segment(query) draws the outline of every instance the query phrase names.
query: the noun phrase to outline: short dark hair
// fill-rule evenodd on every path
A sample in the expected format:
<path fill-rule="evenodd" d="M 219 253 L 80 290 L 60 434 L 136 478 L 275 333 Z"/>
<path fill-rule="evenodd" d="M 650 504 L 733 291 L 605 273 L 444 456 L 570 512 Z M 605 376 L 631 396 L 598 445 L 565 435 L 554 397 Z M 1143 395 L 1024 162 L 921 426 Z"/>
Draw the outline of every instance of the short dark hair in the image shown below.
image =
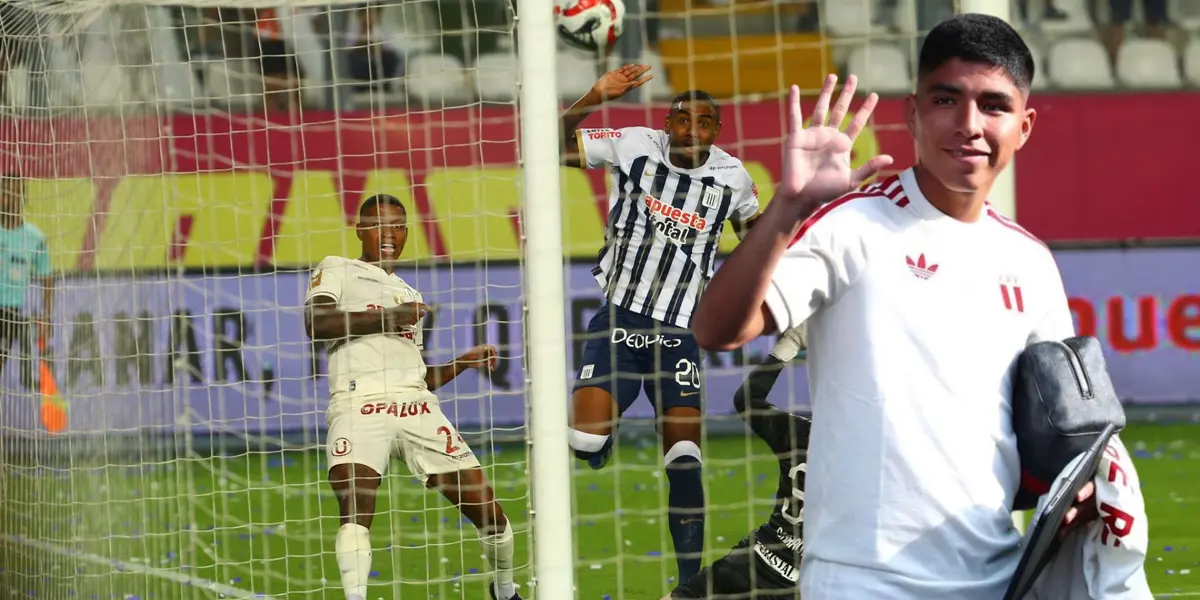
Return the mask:
<path fill-rule="evenodd" d="M 671 102 L 671 111 L 679 110 L 684 102 L 701 102 L 706 103 L 712 107 L 717 121 L 720 121 L 721 106 L 713 96 L 705 91 L 696 89 L 685 91 L 675 96 Z"/>
<path fill-rule="evenodd" d="M 407 216 L 406 209 L 398 198 L 388 194 L 376 194 L 364 201 L 359 210 L 358 215 L 360 219 L 366 216 L 369 211 L 376 210 L 381 205 L 389 205 L 394 206 L 399 209 Z"/>
<path fill-rule="evenodd" d="M 1002 68 L 1018 88 L 1027 93 L 1035 74 L 1035 67 L 1031 52 L 1018 32 L 1002 19 L 989 15 L 969 13 L 957 15 L 940 23 L 931 30 L 922 44 L 918 64 L 918 76 L 922 77 L 937 69 L 950 60 L 955 59 Z"/>

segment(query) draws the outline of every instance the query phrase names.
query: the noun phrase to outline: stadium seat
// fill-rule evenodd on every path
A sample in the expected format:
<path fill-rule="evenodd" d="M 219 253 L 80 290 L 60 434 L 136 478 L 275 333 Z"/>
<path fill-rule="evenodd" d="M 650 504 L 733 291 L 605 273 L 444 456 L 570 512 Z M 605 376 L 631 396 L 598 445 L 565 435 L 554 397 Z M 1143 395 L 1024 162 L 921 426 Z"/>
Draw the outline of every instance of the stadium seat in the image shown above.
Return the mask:
<path fill-rule="evenodd" d="M 1052 46 L 1048 59 L 1048 72 L 1052 80 L 1060 88 L 1068 90 L 1107 89 L 1115 86 L 1111 65 L 1107 51 L 1097 40 L 1089 38 L 1064 39 Z"/>
<path fill-rule="evenodd" d="M 1152 39 L 1129 39 L 1122 44 L 1117 56 L 1117 75 L 1121 82 L 1128 87 L 1140 89 L 1148 89 L 1177 88 L 1182 86 L 1177 56 L 1171 45 L 1164 40 Z"/>
<path fill-rule="evenodd" d="M 516 101 L 518 93 L 518 79 L 519 67 L 515 53 L 490 53 L 480 55 L 475 65 L 475 79 L 478 96 L 485 101 L 509 103 Z"/>
<path fill-rule="evenodd" d="M 1040 18 L 1044 9 L 1044 0 L 1041 2 L 1031 1 L 1029 8 L 1030 13 L 1045 32 L 1055 34 L 1092 32 L 1095 28 L 1090 16 L 1088 0 L 1055 0 L 1055 6 L 1067 14 L 1067 18 L 1063 20 L 1047 21 Z M 1014 11 L 1014 17 L 1018 14 Z"/>
<path fill-rule="evenodd" d="M 427 52 L 440 53 L 437 43 L 440 39 L 438 24 L 438 18 L 431 9 L 433 4 L 429 2 L 403 2 L 401 3 L 383 3 L 380 14 L 382 34 L 387 36 L 392 44 L 408 53 L 413 52 Z"/>
<path fill-rule="evenodd" d="M 596 73 L 597 69 L 595 61 L 578 51 L 558 52 L 557 61 L 557 81 L 560 98 L 568 102 L 572 102 L 588 92 L 597 79 Z"/>
<path fill-rule="evenodd" d="M 836 37 L 865 37 L 872 33 L 872 21 L 878 10 L 876 3 L 871 0 L 825 0 L 822 7 L 821 17 L 828 32 Z"/>
<path fill-rule="evenodd" d="M 917 8 L 916 4 L 919 0 L 898 0 L 894 12 L 894 26 L 900 33 L 914 36 L 919 32 L 919 28 L 917 20 Z"/>
<path fill-rule="evenodd" d="M 1200 31 L 1200 3 L 1195 0 L 1169 0 L 1168 13 L 1173 23 L 1178 25 L 1186 31 Z"/>
<path fill-rule="evenodd" d="M 644 49 L 640 63 L 650 66 L 650 72 L 656 76 L 641 89 L 648 90 L 643 99 L 665 100 L 674 96 L 674 92 L 668 78 L 668 72 L 660 55 L 648 49 Z M 625 62 L 618 54 L 614 53 L 608 57 L 608 69 L 615 69 Z"/>
<path fill-rule="evenodd" d="M 856 74 L 859 79 L 859 88 L 883 94 L 896 94 L 912 92 L 912 82 L 908 58 L 903 51 L 892 45 L 874 44 L 853 49 L 847 61 L 847 72 Z"/>
<path fill-rule="evenodd" d="M 423 54 L 411 58 L 407 65 L 405 77 L 406 88 L 410 96 L 424 105 L 432 107 L 450 106 L 466 104 L 472 97 L 467 81 L 466 72 L 461 62 L 453 56 L 446 54 Z"/>
<path fill-rule="evenodd" d="M 1200 86 L 1200 39 L 1192 39 L 1189 43 L 1184 51 L 1183 68 L 1186 79 L 1194 86 Z"/>

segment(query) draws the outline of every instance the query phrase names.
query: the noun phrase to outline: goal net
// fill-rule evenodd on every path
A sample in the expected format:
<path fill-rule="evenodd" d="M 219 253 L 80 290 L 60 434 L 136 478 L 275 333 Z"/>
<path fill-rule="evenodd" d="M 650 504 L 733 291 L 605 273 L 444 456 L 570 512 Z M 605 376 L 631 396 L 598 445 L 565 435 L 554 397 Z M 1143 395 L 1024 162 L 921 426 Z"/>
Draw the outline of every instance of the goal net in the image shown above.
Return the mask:
<path fill-rule="evenodd" d="M 506 0 L 426 0 L 322 3 L 292 0 L 165 3 L 46 0 L 1 6 L 0 153 L 4 178 L 0 248 L 10 274 L 0 275 L 6 349 L 0 430 L 0 594 L 41 598 L 343 598 L 333 547 L 338 507 L 325 479 L 326 356 L 305 335 L 301 306 L 312 266 L 326 255 L 359 256 L 354 215 L 365 197 L 387 192 L 404 202 L 410 223 L 400 273 L 435 309 L 423 324 L 428 363 L 443 364 L 475 344 L 496 344 L 504 358 L 490 376 L 468 371 L 438 392 L 445 411 L 477 453 L 515 529 L 518 591 L 536 597 L 531 528 L 527 377 L 517 94 L 519 81 L 514 7 Z M 657 76 L 633 101 L 611 105 L 589 119 L 588 126 L 659 125 L 668 98 L 685 89 L 703 88 L 726 103 L 720 145 L 744 160 L 765 203 L 779 174 L 783 109 L 778 98 L 790 83 L 814 92 L 825 73 L 850 68 L 868 89 L 891 95 L 907 89 L 916 26 L 910 2 L 628 2 L 626 34 L 605 61 L 560 48 L 556 95 L 566 103 L 586 92 L 604 65 L 644 61 Z M 676 567 L 666 521 L 667 489 L 650 407 L 644 398 L 627 413 L 614 460 L 601 472 L 577 465 L 572 474 L 576 584 L 579 598 L 658 598 L 675 586 Z M 403 461 L 395 459 L 379 495 L 368 598 L 482 598 L 490 577 L 473 526 L 442 498 L 407 476 Z M 732 397 L 751 366 L 771 349 L 771 340 L 758 340 L 741 351 L 705 355 L 706 563 L 724 553 L 771 512 L 777 467 L 767 449 L 732 416 Z M 603 297 L 589 271 L 603 240 L 609 181 L 604 171 L 563 170 L 561 194 L 569 339 L 563 365 L 572 380 L 578 371 L 583 332 Z M 903 164 L 909 151 L 899 101 L 885 98 L 856 150 L 856 160 L 884 148 Z M 808 409 L 804 370 L 795 366 L 782 377 L 770 399 L 792 411 Z M 737 245 L 728 227 L 720 251 Z"/>

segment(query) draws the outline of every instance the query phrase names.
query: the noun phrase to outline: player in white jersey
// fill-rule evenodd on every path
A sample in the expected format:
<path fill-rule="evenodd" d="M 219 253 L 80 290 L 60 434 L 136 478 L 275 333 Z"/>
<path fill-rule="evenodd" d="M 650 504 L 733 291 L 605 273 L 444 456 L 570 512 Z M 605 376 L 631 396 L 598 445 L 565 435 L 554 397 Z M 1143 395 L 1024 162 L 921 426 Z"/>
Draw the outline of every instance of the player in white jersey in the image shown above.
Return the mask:
<path fill-rule="evenodd" d="M 393 270 L 407 240 L 407 216 L 403 205 L 393 196 L 377 195 L 365 201 L 360 210 L 357 231 L 363 248 L 359 259 L 328 256 L 313 270 L 306 298 L 306 329 L 311 339 L 328 344 L 331 403 L 327 412 L 329 479 L 338 501 L 341 524 L 335 539 L 335 552 L 347 600 L 365 600 L 371 561 L 369 530 L 375 511 L 376 493 L 393 455 L 402 456 L 412 474 L 443 494 L 477 526 L 485 556 L 496 575 L 488 590 L 494 600 L 519 600 L 512 575 L 514 546 L 512 529 L 474 454 L 441 410 L 433 391 L 467 369 L 491 369 L 499 358 L 494 347 L 478 345 L 449 364 L 428 368 L 422 356 L 423 343 L 422 318 L 427 309 L 420 293 L 401 279 Z"/>
<path fill-rule="evenodd" d="M 855 79 L 849 79 L 836 106 L 829 108 L 836 78 L 826 81 L 808 129 L 802 129 L 797 88 L 793 87 L 784 174 L 778 192 L 754 230 L 722 267 L 697 311 L 694 334 L 705 348 L 732 349 L 765 332 L 785 330 L 807 320 L 811 346 L 807 360 L 814 414 L 805 493 L 805 552 L 800 575 L 801 594 L 813 598 L 916 600 L 997 600 L 1003 596 L 1020 557 L 1020 535 L 1009 516 L 1019 484 L 1019 463 L 1011 420 L 1013 368 L 1017 357 L 1031 342 L 1075 335 L 1055 258 L 1036 238 L 995 211 L 985 200 L 994 180 L 1031 134 L 1036 114 L 1026 104 L 1035 65 L 1021 37 L 1002 20 L 982 15 L 960 15 L 935 27 L 922 44 L 916 92 L 906 99 L 906 123 L 917 144 L 917 165 L 857 193 L 841 196 L 891 160 L 877 156 L 856 172 L 848 167 L 852 140 L 866 124 L 876 99 L 869 96 L 845 134 L 823 124 L 841 122 L 851 103 Z M 1095 515 L 1095 503 L 1079 497 L 1072 527 Z"/>
<path fill-rule="evenodd" d="M 579 129 L 581 122 L 604 101 L 615 99 L 650 80 L 645 65 L 629 65 L 605 74 L 563 117 L 565 164 L 582 168 L 605 168 L 611 171 L 612 186 L 604 245 L 593 273 L 604 291 L 607 300 L 590 322 L 573 394 L 570 444 L 576 456 L 601 469 L 611 453 L 615 422 L 644 389 L 658 416 L 668 483 L 669 524 L 681 581 L 689 579 L 700 569 L 705 515 L 701 467 L 702 380 L 699 349 L 688 329 L 693 306 L 712 274 L 718 242 L 727 221 L 740 232 L 758 213 L 757 191 L 742 162 L 714 145 L 721 130 L 720 107 L 710 95 L 701 91 L 684 92 L 673 100 L 662 128 Z"/>

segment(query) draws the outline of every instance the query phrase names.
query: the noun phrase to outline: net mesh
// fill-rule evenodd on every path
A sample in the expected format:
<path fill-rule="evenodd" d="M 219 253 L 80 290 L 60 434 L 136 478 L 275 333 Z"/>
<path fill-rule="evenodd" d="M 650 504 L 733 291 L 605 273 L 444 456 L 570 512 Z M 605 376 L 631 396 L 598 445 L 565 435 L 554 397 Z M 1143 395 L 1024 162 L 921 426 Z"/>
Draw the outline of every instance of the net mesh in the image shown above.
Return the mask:
<path fill-rule="evenodd" d="M 427 359 L 439 365 L 477 342 L 500 345 L 506 361 L 488 379 L 469 372 L 444 389 L 445 409 L 480 455 L 517 532 L 518 584 L 529 585 L 527 489 L 521 371 L 519 254 L 510 209 L 515 209 L 516 134 L 513 96 L 481 100 L 467 87 L 466 59 L 487 48 L 512 47 L 513 27 L 508 6 L 450 7 L 441 18 L 431 1 L 385 7 L 278 5 L 167 6 L 40 1 L 0 6 L 5 59 L 3 137 L 6 198 L 24 195 L 24 217 L 45 236 L 50 272 L 32 263 L 25 318 L 42 314 L 42 276 L 55 279 L 47 351 L 31 347 L 33 324 L 5 325 L 24 336 L 25 347 L 6 364 L 2 414 L 4 495 L 0 517 L 0 591 L 40 598 L 343 597 L 332 550 L 338 510 L 324 477 L 325 356 L 303 333 L 301 306 L 310 268 L 325 255 L 358 256 L 352 216 L 367 195 L 386 192 L 399 197 L 414 218 L 402 274 L 438 312 L 425 323 Z M 479 597 L 488 571 L 474 528 L 440 497 L 405 476 L 402 462 L 383 486 L 375 525 L 371 597 Z M 50 406 L 65 406 L 69 426 L 54 430 Z"/>
<path fill-rule="evenodd" d="M 15 0 L 0 6 L 4 69 L 0 139 L 7 199 L 23 196 L 25 219 L 44 234 L 50 273 L 30 261 L 0 280 L 29 280 L 28 301 L 3 328 L 18 339 L 4 370 L 0 417 L 0 593 L 41 598 L 343 598 L 332 547 L 338 508 L 325 480 L 325 356 L 304 337 L 301 306 L 310 268 L 325 255 L 358 256 L 353 216 L 363 198 L 379 192 L 395 195 L 408 207 L 410 228 L 402 275 L 438 310 L 424 323 L 428 361 L 438 365 L 477 343 L 496 344 L 504 358 L 490 378 L 468 372 L 440 392 L 444 409 L 476 450 L 517 533 L 517 585 L 526 599 L 536 593 L 531 555 L 524 362 L 514 7 L 503 0 L 421 0 L 371 3 L 280 0 L 116 3 L 100 0 Z M 720 145 L 744 160 L 765 202 L 779 173 L 782 112 L 778 93 L 794 82 L 811 93 L 828 72 L 849 68 L 868 89 L 891 95 L 908 89 L 918 22 L 913 2 L 804 2 L 660 0 L 628 3 L 626 34 L 603 61 L 561 47 L 556 94 L 567 103 L 585 93 L 605 66 L 645 61 L 657 77 L 629 102 L 610 105 L 589 119 L 587 126 L 658 125 L 665 114 L 663 101 L 685 89 L 702 88 L 728 103 Z M 614 461 L 603 471 L 574 471 L 577 574 L 579 598 L 657 598 L 676 585 L 662 454 L 643 399 L 626 416 Z M 490 577 L 472 526 L 441 498 L 406 476 L 399 460 L 380 492 L 369 598 L 480 598 Z M 777 466 L 765 446 L 731 417 L 733 392 L 772 344 L 761 339 L 742 351 L 705 355 L 706 419 L 705 467 L 709 512 L 706 564 L 763 522 L 773 505 Z M 609 183 L 604 172 L 567 170 L 561 191 L 567 259 L 568 368 L 578 373 L 583 330 L 603 299 L 589 271 L 602 241 Z M 903 165 L 911 152 L 898 99 L 888 98 L 856 148 L 856 161 L 885 148 Z M 787 370 L 770 399 L 793 410 L 808 408 L 803 369 Z M 43 312 L 42 275 L 54 280 L 47 349 L 38 351 L 35 321 Z M 720 249 L 737 244 L 728 227 Z"/>

